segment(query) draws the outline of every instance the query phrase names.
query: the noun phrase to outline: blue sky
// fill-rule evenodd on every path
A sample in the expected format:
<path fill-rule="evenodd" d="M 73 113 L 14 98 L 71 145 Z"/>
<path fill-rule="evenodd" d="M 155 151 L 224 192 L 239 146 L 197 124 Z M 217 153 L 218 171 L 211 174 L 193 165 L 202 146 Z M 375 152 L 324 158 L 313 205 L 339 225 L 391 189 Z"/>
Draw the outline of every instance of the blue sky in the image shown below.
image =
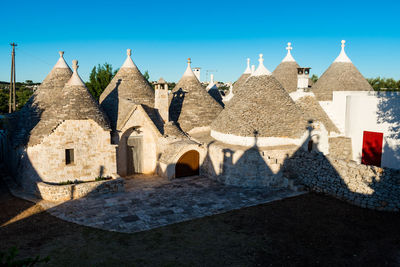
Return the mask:
<path fill-rule="evenodd" d="M 286 54 L 285 45 L 289 40 L 293 45 L 292 55 L 301 66 L 312 67 L 312 72 L 320 76 L 340 52 L 340 40 L 346 39 L 346 53 L 365 77 L 379 76 L 400 79 L 400 41 L 398 13 L 400 2 L 383 0 L 379 1 L 290 1 L 183 1 L 40 1 L 33 1 L 2 1 L 0 5 L 2 12 L 0 27 L 0 80 L 9 82 L 11 55 L 10 42 L 18 42 L 16 54 L 17 80 L 22 81 L 29 79 L 40 82 L 46 76 L 58 59 L 58 51 L 63 49 L 68 65 L 74 59 L 79 59 L 81 77 L 86 81 L 93 66 L 107 62 L 118 68 L 126 58 L 126 47 L 133 50 L 132 58 L 142 72 L 148 70 L 152 80 L 163 77 L 168 81 L 178 81 L 185 69 L 187 57 L 192 57 L 193 67 L 202 67 L 202 80 L 205 80 L 205 70 L 218 70 L 214 74 L 216 80 L 235 81 L 245 69 L 245 63 L 247 56 L 257 65 L 258 54 L 263 52 L 266 66 L 272 72 Z M 4 12 L 13 8 L 15 12 Z"/>

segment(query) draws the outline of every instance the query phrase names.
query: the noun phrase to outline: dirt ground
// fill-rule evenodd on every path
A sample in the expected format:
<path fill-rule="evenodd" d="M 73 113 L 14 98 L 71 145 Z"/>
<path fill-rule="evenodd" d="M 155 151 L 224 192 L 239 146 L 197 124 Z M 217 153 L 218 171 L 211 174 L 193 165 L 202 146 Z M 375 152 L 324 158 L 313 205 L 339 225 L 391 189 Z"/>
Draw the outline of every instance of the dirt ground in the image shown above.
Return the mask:
<path fill-rule="evenodd" d="M 52 216 L 31 203 L 11 196 L 0 183 L 0 252 L 14 246 L 19 248 L 21 257 L 36 256 L 50 256 L 49 265 L 54 266 L 361 266 L 400 266 L 400 215 L 395 213 L 378 212 L 355 207 L 330 197 L 314 194 L 308 194 L 267 204 L 168 226 L 149 231 L 132 234 L 124 234 L 94 229 L 66 222 Z"/>

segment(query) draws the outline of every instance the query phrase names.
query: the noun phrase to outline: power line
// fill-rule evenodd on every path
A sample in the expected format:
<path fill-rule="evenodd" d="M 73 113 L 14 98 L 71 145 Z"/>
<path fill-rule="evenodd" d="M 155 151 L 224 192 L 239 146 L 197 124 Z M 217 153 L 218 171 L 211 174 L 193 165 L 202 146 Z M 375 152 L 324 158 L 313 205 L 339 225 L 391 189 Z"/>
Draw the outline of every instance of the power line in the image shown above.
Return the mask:
<path fill-rule="evenodd" d="M 22 51 L 19 47 L 18 51 L 23 54 L 33 58 L 36 60 L 40 61 L 45 64 L 49 66 L 52 66 L 52 64 L 48 63 L 50 62 L 45 61 L 41 58 L 37 56 L 33 55 L 29 53 L 28 53 L 22 49 Z"/>

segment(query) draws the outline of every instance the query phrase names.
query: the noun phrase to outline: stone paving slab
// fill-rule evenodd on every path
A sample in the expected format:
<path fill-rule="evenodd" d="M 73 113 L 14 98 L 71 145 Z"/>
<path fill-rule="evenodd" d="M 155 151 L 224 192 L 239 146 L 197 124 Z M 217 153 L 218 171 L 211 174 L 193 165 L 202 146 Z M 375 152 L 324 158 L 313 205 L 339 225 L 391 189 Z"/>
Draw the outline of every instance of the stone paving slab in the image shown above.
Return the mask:
<path fill-rule="evenodd" d="M 178 179 L 171 181 L 155 176 L 139 176 L 126 179 L 125 192 L 88 197 L 63 203 L 58 205 L 44 201 L 39 202 L 51 214 L 61 219 L 83 225 L 111 231 L 130 233 L 147 230 L 167 225 L 212 215 L 246 207 L 257 205 L 285 198 L 300 195 L 306 192 L 296 192 L 289 189 L 244 188 L 224 185 L 205 177 L 193 177 Z"/>

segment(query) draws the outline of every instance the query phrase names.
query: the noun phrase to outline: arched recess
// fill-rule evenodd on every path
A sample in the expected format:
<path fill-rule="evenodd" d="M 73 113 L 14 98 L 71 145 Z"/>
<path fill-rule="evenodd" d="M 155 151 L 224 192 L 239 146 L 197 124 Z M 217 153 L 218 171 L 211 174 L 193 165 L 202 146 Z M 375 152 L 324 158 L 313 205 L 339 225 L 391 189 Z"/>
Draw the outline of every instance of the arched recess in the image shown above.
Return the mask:
<path fill-rule="evenodd" d="M 156 152 L 157 148 L 156 143 L 156 138 L 153 132 L 148 127 L 142 126 L 135 126 L 126 130 L 122 135 L 119 142 L 118 153 L 118 173 L 122 176 L 128 176 L 137 173 L 151 174 L 155 172 L 156 164 Z"/>
<path fill-rule="evenodd" d="M 194 150 L 189 150 L 180 157 L 175 166 L 175 177 L 177 178 L 190 176 L 199 175 L 200 163 L 200 155 L 198 151 Z"/>

